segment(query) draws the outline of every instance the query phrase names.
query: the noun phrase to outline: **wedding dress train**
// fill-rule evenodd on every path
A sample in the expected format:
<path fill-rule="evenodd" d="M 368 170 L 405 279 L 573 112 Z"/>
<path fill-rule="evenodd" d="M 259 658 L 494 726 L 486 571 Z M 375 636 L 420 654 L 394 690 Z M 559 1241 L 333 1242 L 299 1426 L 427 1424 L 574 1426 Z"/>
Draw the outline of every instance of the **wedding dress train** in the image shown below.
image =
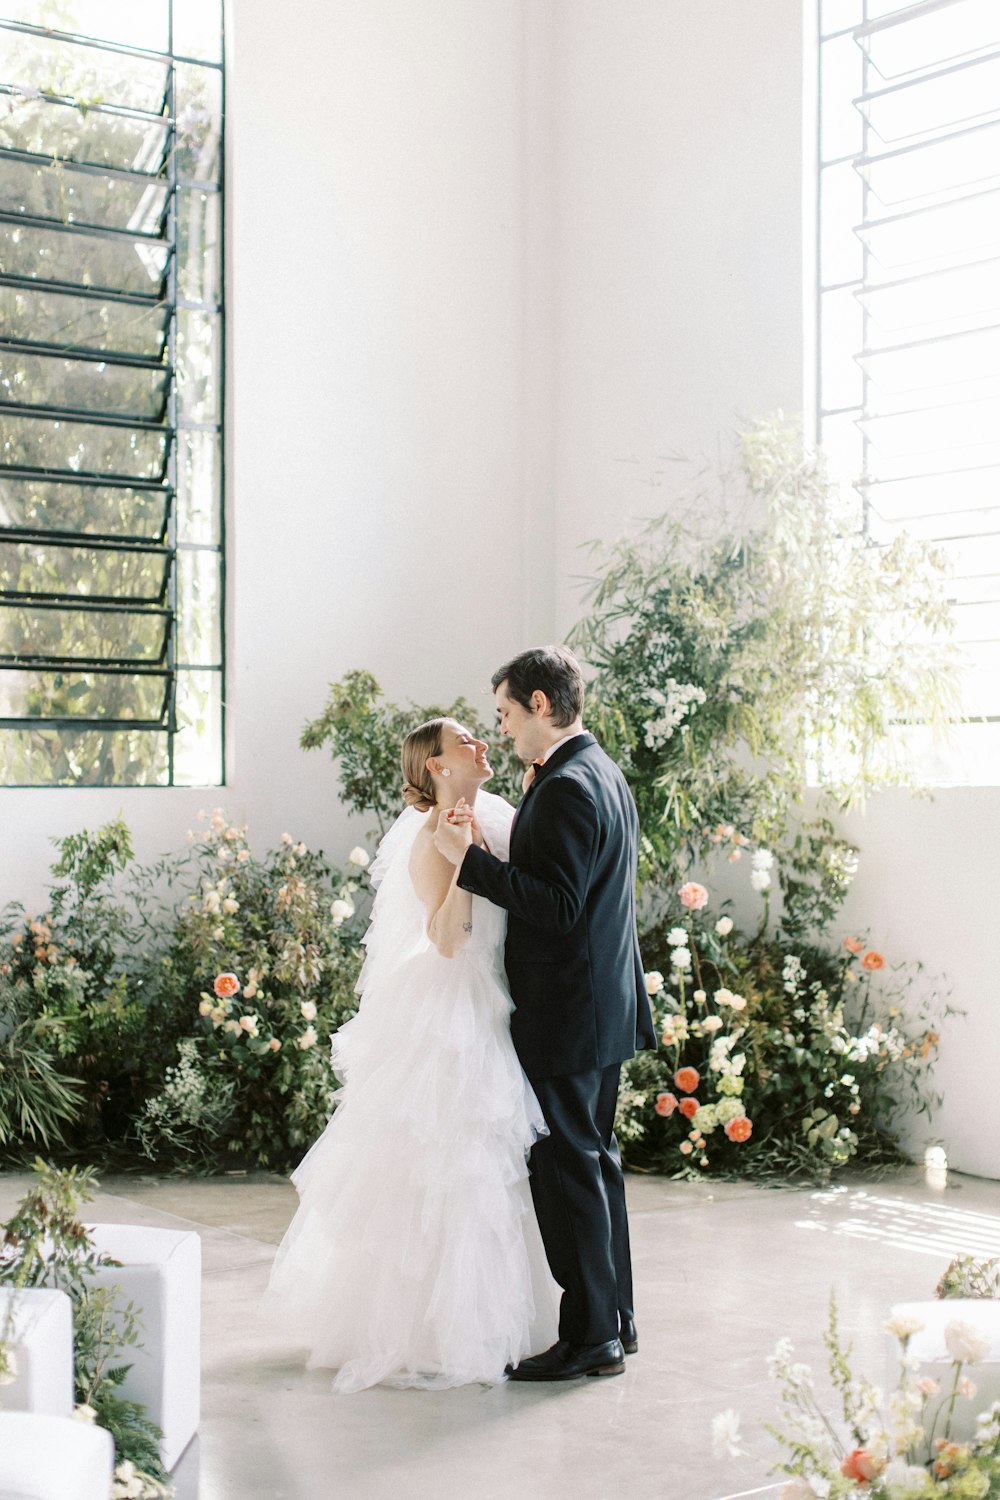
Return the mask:
<path fill-rule="evenodd" d="M 505 913 L 474 896 L 472 930 L 467 946 L 451 960 L 438 953 L 426 936 L 426 915 L 409 876 L 410 852 L 425 817 L 411 808 L 401 815 L 383 841 L 371 873 L 377 890 L 358 990 L 362 997 L 358 1013 L 333 1038 L 333 1063 L 342 1085 L 329 1126 L 292 1175 L 301 1203 L 276 1257 L 267 1299 L 286 1332 L 309 1348 L 308 1366 L 336 1369 L 334 1389 L 351 1392 L 376 1384 L 433 1388 L 501 1380 L 506 1366 L 555 1341 L 558 1291 L 548 1272 L 528 1189 L 526 1152 L 546 1126 L 515 1054 L 509 1032 L 510 998 L 501 966 Z M 475 810 L 491 849 L 505 853 L 513 810 L 501 799 L 480 791 Z"/>

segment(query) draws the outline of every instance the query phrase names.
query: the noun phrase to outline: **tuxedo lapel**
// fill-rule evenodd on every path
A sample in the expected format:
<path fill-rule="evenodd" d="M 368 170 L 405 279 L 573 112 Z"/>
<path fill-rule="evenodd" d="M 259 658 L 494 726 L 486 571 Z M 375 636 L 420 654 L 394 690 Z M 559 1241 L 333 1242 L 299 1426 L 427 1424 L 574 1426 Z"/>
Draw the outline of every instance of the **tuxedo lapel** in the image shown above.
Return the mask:
<path fill-rule="evenodd" d="M 556 769 L 582 750 L 596 743 L 594 736 L 587 732 L 575 736 L 564 744 L 559 746 L 546 762 L 535 767 L 535 777 L 523 795 L 511 825 L 511 837 L 512 843 L 515 830 L 528 801 L 538 784 Z"/>

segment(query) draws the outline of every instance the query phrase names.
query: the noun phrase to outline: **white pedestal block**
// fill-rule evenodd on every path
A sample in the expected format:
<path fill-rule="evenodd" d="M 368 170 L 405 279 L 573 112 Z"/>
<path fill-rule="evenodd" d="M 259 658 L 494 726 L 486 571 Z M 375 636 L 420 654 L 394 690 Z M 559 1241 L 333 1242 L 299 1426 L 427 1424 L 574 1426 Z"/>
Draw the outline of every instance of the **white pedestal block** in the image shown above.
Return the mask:
<path fill-rule="evenodd" d="M 0 1387 L 0 1410 L 28 1412 L 68 1418 L 73 1408 L 73 1320 L 71 1299 L 62 1291 L 46 1289 L 26 1289 L 18 1292 L 0 1288 L 0 1330 L 6 1327 L 9 1308 L 14 1307 L 11 1335 L 14 1345 L 17 1373 L 13 1383 Z"/>
<path fill-rule="evenodd" d="M 924 1326 L 909 1341 L 908 1351 L 921 1365 L 913 1378 L 932 1377 L 941 1387 L 939 1395 L 929 1399 L 924 1410 L 924 1427 L 929 1436 L 942 1437 L 952 1388 L 952 1358 L 945 1343 L 944 1332 L 946 1325 L 955 1320 L 972 1326 L 991 1343 L 990 1351 L 983 1361 L 963 1365 L 961 1374 L 973 1382 L 977 1390 L 973 1398 L 958 1396 L 955 1401 L 951 1427 L 951 1438 L 962 1443 L 973 1436 L 978 1415 L 1000 1399 L 1000 1301 L 984 1299 L 936 1299 L 894 1304 L 889 1317 L 917 1318 Z M 901 1347 L 895 1336 L 887 1335 L 886 1390 L 892 1391 L 898 1384 Z"/>
<path fill-rule="evenodd" d="M 104 1268 L 98 1275 L 106 1284 L 120 1284 L 123 1303 L 134 1302 L 140 1310 L 143 1348 L 128 1354 L 133 1364 L 121 1388 L 122 1394 L 143 1404 L 164 1433 L 160 1448 L 163 1466 L 170 1471 L 197 1430 L 200 1414 L 201 1245 L 197 1233 L 115 1224 L 90 1225 L 95 1248 L 121 1262 L 121 1266 Z"/>
<path fill-rule="evenodd" d="M 114 1447 L 110 1434 L 103 1429 L 68 1418 L 21 1412 L 0 1412 L 0 1500 L 108 1500 L 113 1477 Z"/>

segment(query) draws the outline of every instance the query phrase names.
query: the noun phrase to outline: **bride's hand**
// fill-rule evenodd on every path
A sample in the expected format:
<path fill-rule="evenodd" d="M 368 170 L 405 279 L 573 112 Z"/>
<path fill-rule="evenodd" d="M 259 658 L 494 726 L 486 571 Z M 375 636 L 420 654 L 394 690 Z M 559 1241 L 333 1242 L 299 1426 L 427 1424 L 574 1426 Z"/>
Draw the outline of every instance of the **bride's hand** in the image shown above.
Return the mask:
<path fill-rule="evenodd" d="M 454 809 L 449 809 L 445 816 L 448 822 L 453 826 L 464 829 L 468 827 L 471 841 L 482 847 L 484 843 L 482 831 L 471 807 L 466 803 L 464 798 L 460 798 Z"/>

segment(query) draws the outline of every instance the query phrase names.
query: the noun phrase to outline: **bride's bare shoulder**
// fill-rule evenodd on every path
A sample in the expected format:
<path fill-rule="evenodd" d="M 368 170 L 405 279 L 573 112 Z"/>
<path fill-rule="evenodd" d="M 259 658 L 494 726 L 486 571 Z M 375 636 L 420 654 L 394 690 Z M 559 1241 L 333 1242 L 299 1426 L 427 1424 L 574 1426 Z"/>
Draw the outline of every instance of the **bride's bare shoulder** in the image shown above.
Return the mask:
<path fill-rule="evenodd" d="M 435 848 L 433 840 L 434 824 L 431 815 L 417 833 L 410 853 L 409 866 L 410 876 L 418 896 L 424 901 L 438 897 L 442 876 L 447 874 L 447 863 Z"/>

